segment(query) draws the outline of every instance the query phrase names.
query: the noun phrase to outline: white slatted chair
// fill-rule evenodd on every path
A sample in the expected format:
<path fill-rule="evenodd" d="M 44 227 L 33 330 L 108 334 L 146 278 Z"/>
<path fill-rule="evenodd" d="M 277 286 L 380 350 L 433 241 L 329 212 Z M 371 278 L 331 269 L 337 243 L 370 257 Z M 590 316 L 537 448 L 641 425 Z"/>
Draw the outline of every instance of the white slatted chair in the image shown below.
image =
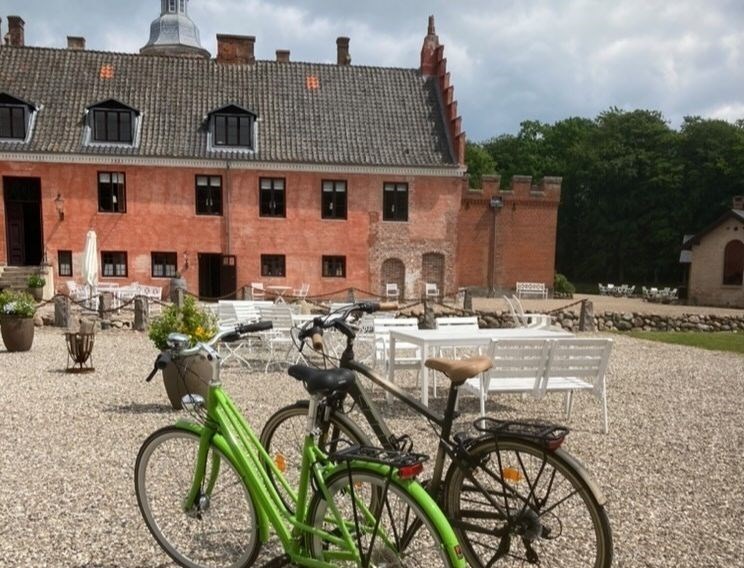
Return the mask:
<path fill-rule="evenodd" d="M 378 317 L 373 320 L 375 343 L 373 366 L 382 365 L 387 373 L 390 365 L 390 331 L 397 329 L 418 329 L 418 318 L 402 318 Z M 396 341 L 395 356 L 395 369 L 416 369 L 420 371 L 422 356 L 421 349 L 417 345 L 401 341 Z"/>
<path fill-rule="evenodd" d="M 488 355 L 493 363 L 493 367 L 479 377 L 470 378 L 460 387 L 460 391 L 471 392 L 480 398 L 480 415 L 485 417 L 485 405 L 488 394 L 492 392 L 507 393 L 530 393 L 536 397 L 540 396 L 541 381 L 544 376 L 548 361 L 550 346 L 549 339 L 526 339 L 522 340 L 509 339 L 491 341 Z"/>
<path fill-rule="evenodd" d="M 453 317 L 441 317 L 435 318 L 435 329 L 464 330 L 479 330 L 478 320 L 477 316 Z M 458 351 L 457 347 L 446 347 L 438 349 L 437 356 L 444 357 L 448 356 L 447 350 L 451 349 L 452 358 L 458 358 Z M 432 375 L 433 391 L 436 398 L 436 384 L 438 372 Z"/>
<path fill-rule="evenodd" d="M 392 300 L 397 301 L 400 296 L 400 291 L 398 287 L 397 283 L 386 283 L 385 295 L 388 300 Z"/>
<path fill-rule="evenodd" d="M 428 282 L 425 285 L 425 297 L 428 299 L 437 299 L 441 296 L 437 284 Z"/>
<path fill-rule="evenodd" d="M 510 310 L 511 315 L 516 327 L 539 329 L 550 328 L 552 321 L 551 316 L 544 314 L 526 314 L 520 300 L 514 295 L 510 300 L 507 296 L 503 296 Z"/>
<path fill-rule="evenodd" d="M 566 396 L 565 405 L 566 419 L 570 419 L 574 391 L 589 391 L 602 403 L 602 421 L 604 434 L 608 433 L 608 421 L 605 376 L 613 341 L 611 339 L 568 338 L 550 340 L 551 346 L 550 354 L 545 373 L 538 390 L 538 398 L 550 392 L 564 392 Z"/>
<path fill-rule="evenodd" d="M 284 354 L 284 360 L 288 362 L 291 359 L 290 354 L 294 349 L 295 354 L 293 363 L 296 363 L 301 360 L 306 362 L 304 357 L 295 346 L 292 336 L 292 330 L 294 326 L 292 311 L 287 304 L 272 304 L 268 305 L 260 305 L 259 310 L 260 316 L 262 321 L 271 321 L 274 327 L 262 335 L 269 347 L 270 352 L 265 367 L 265 371 L 267 371 L 272 362 L 276 362 L 278 354 Z"/>
<path fill-rule="evenodd" d="M 251 282 L 251 298 L 254 300 L 262 300 L 266 298 L 266 294 L 263 283 L 259 282 Z"/>
<path fill-rule="evenodd" d="M 309 292 L 309 287 L 310 287 L 309 283 L 302 283 L 300 288 L 292 290 L 292 295 L 297 299 L 304 300 L 307 296 Z"/>
<path fill-rule="evenodd" d="M 251 346 L 249 338 L 242 338 L 236 341 L 223 341 L 218 344 L 217 348 L 221 355 L 220 365 L 225 365 L 232 359 L 245 366 L 250 369 L 252 368 L 248 359 L 247 360 L 247 352 Z M 216 305 L 216 313 L 218 320 L 218 324 L 221 330 L 230 329 L 234 329 L 238 323 L 244 323 L 239 316 L 234 301 L 219 301 Z M 258 316 L 256 312 L 255 318 L 251 321 L 256 321 Z"/>

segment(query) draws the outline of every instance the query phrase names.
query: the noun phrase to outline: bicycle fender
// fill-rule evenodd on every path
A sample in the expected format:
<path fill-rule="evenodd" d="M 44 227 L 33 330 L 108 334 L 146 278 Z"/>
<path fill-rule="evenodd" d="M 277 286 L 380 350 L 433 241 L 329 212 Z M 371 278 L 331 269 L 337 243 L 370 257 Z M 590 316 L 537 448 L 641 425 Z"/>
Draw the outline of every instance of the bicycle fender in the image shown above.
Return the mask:
<path fill-rule="evenodd" d="M 590 490 L 597 502 L 601 506 L 605 506 L 607 500 L 601 489 L 595 480 L 589 473 L 585 466 L 576 458 L 561 448 L 553 452 L 577 472 L 577 474 Z"/>
<path fill-rule="evenodd" d="M 266 513 L 261 505 L 261 501 L 257 497 L 255 488 L 248 484 L 246 484 L 256 510 L 258 520 L 260 540 L 264 543 L 270 538 L 270 524 Z M 203 425 L 187 420 L 180 419 L 176 422 L 175 427 L 195 434 L 200 436 L 204 429 Z M 216 432 L 212 439 L 212 443 L 227 457 L 234 463 L 236 462 L 229 446 L 223 437 Z"/>
<path fill-rule="evenodd" d="M 439 506 L 419 482 L 412 480 L 402 480 L 394 474 L 391 483 L 402 487 L 417 503 L 431 520 L 435 528 L 439 533 L 443 545 L 453 567 L 462 568 L 468 567 L 460 546 L 449 522 Z M 390 466 L 378 463 L 355 460 L 351 462 L 353 468 L 371 471 L 386 477 L 390 471 Z M 340 463 L 328 469 L 323 478 L 327 478 L 337 472 L 346 470 L 346 463 Z"/>

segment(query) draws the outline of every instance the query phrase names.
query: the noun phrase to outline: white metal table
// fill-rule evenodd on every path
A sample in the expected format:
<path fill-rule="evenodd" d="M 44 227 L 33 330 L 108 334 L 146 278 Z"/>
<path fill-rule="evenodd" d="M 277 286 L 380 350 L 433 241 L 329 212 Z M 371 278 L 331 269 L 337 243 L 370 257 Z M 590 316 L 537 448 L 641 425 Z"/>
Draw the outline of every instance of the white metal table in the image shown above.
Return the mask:
<path fill-rule="evenodd" d="M 275 294 L 275 303 L 279 304 L 280 303 L 286 303 L 283 297 L 288 291 L 292 290 L 291 286 L 274 285 L 266 286 L 266 290 L 271 292 Z"/>
<path fill-rule="evenodd" d="M 429 348 L 466 346 L 475 347 L 488 346 L 492 339 L 534 339 L 564 337 L 571 337 L 572 333 L 562 330 L 526 328 L 500 328 L 496 329 L 460 330 L 448 328 L 430 329 L 390 330 L 389 334 L 390 348 L 389 346 L 390 359 L 388 367 L 388 379 L 394 383 L 395 361 L 395 341 L 401 341 L 419 346 L 421 350 L 421 361 L 420 365 L 421 379 L 421 402 L 428 406 L 428 369 L 424 363 L 428 356 Z"/>

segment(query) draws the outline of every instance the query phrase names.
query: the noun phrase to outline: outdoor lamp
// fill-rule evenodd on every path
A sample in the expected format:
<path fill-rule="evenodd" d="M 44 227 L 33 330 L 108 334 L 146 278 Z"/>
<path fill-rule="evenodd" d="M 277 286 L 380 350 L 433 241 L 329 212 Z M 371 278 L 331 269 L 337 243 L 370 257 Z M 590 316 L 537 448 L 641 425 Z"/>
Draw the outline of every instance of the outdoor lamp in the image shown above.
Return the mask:
<path fill-rule="evenodd" d="M 55 205 L 58 215 L 60 221 L 64 220 L 64 199 L 59 192 L 54 201 Z"/>

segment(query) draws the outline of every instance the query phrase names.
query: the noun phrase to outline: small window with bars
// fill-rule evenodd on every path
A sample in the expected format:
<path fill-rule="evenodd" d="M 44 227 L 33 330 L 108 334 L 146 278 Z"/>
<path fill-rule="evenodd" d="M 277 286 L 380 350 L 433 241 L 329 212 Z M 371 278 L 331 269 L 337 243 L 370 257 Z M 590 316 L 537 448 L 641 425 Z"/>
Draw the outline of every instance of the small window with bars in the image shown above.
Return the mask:
<path fill-rule="evenodd" d="M 152 252 L 151 257 L 152 277 L 168 278 L 172 278 L 176 276 L 177 270 L 177 252 Z"/>
<path fill-rule="evenodd" d="M 285 185 L 285 178 L 260 178 L 260 216 L 267 217 L 286 217 Z"/>
<path fill-rule="evenodd" d="M 59 276 L 69 277 L 73 276 L 72 263 L 72 252 L 69 250 L 58 250 L 58 272 Z"/>
<path fill-rule="evenodd" d="M 390 221 L 408 221 L 408 183 L 394 183 L 386 182 L 383 188 L 383 220 Z"/>
<path fill-rule="evenodd" d="M 347 219 L 347 186 L 346 181 L 340 180 L 324 180 L 322 183 L 322 193 L 321 197 L 322 215 L 323 219 Z"/>
<path fill-rule="evenodd" d="M 127 253 L 123 251 L 104 251 L 101 253 L 102 259 L 102 275 L 105 277 L 127 277 Z"/>
<path fill-rule="evenodd" d="M 196 175 L 196 213 L 199 215 L 222 215 L 222 180 L 221 176 L 216 176 Z"/>
<path fill-rule="evenodd" d="M 335 277 L 342 278 L 346 277 L 346 256 L 322 256 L 322 273 L 323 277 Z"/>
<path fill-rule="evenodd" d="M 261 254 L 261 275 L 265 277 L 286 277 L 286 259 L 285 255 L 275 255 Z"/>
<path fill-rule="evenodd" d="M 98 172 L 98 192 L 99 212 L 123 213 L 126 212 L 126 201 L 125 174 L 121 172 Z"/>

